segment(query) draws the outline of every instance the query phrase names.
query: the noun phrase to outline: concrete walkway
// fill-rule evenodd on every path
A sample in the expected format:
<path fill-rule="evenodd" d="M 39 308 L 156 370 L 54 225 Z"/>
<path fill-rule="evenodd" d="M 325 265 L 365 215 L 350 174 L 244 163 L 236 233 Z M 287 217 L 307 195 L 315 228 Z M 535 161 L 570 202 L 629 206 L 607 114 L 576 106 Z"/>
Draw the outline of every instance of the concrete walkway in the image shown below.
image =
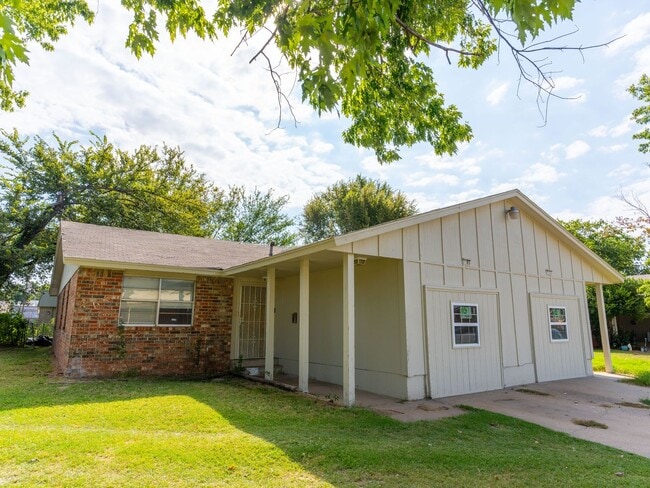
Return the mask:
<path fill-rule="evenodd" d="M 433 420 L 465 413 L 456 405 L 466 405 L 514 417 L 580 438 L 596 442 L 650 458 L 650 409 L 639 400 L 650 398 L 650 389 L 620 382 L 620 376 L 596 373 L 595 376 L 527 385 L 492 391 L 433 400 L 406 401 L 357 390 L 356 395 L 357 405 L 368 408 L 401 421 Z M 341 386 L 310 380 L 309 393 L 324 400 L 339 402 L 342 394 Z M 594 422 L 604 425 L 608 429 L 578 425 L 575 421 Z M 293 377 L 286 377 L 277 380 L 287 384 L 294 384 Z"/>

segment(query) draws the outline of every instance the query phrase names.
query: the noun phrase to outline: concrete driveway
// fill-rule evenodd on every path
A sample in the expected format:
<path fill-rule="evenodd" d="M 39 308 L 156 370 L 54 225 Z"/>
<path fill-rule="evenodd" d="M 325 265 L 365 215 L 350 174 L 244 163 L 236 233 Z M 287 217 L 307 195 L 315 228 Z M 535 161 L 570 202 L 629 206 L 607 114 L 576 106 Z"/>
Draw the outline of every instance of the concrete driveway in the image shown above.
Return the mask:
<path fill-rule="evenodd" d="M 642 387 L 619 382 L 620 377 L 613 375 L 597 374 L 591 377 L 540 383 L 481 393 L 458 396 L 435 400 L 425 400 L 399 403 L 394 401 L 379 402 L 379 398 L 366 398 L 362 395 L 359 402 L 377 411 L 405 421 L 434 419 L 462 413 L 455 405 L 467 405 L 517 418 L 580 438 L 596 442 L 650 458 L 650 408 L 638 401 L 650 397 L 650 388 Z M 575 421 L 594 422 L 607 426 L 608 429 L 578 425 Z"/>

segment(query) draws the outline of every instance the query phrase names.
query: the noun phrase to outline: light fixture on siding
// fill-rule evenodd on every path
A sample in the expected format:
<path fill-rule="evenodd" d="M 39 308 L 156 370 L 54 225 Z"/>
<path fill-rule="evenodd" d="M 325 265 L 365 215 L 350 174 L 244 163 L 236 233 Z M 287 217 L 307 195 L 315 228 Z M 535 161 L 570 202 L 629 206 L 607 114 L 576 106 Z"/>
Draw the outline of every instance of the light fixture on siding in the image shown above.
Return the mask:
<path fill-rule="evenodd" d="M 471 259 L 465 258 L 461 258 L 461 259 L 463 266 L 470 266 L 471 264 Z"/>
<path fill-rule="evenodd" d="M 363 257 L 355 257 L 353 261 L 356 266 L 362 266 L 366 264 L 367 258 Z"/>
<path fill-rule="evenodd" d="M 514 206 L 511 206 L 510 208 L 506 210 L 506 213 L 510 219 L 514 220 L 519 219 L 520 212 L 518 208 Z"/>

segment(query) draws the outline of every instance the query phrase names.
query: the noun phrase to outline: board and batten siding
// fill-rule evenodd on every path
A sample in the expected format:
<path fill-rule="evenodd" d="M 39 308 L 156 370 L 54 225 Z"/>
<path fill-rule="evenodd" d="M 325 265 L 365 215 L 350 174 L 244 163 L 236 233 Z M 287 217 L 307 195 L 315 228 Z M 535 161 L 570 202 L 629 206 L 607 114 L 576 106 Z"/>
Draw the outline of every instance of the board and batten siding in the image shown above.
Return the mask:
<path fill-rule="evenodd" d="M 426 378 L 428 368 L 425 335 L 424 287 L 498 291 L 503 375 L 503 385 L 508 386 L 536 382 L 534 344 L 531 323 L 530 293 L 577 297 L 581 311 L 584 370 L 591 372 L 592 349 L 588 333 L 585 282 L 599 282 L 603 278 L 594 267 L 582 257 L 560 233 L 535 213 L 528 212 L 516 201 L 502 200 L 421 223 L 347 244 L 339 249 L 357 254 L 403 259 L 406 326 L 407 368 L 410 398 L 422 398 L 429 395 Z M 513 205 L 520 208 L 520 219 L 509 219 L 505 211 Z"/>

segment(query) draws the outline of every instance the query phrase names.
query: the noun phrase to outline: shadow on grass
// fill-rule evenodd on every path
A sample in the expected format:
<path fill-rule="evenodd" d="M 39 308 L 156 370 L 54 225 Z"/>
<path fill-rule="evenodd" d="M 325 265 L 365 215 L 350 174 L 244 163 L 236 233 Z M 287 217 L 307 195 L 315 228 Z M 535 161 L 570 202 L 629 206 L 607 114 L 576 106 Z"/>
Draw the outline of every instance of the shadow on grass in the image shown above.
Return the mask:
<path fill-rule="evenodd" d="M 233 378 L 216 381 L 186 381 L 129 379 L 119 380 L 69 381 L 51 374 L 50 351 L 38 350 L 0 350 L 0 411 L 25 408 L 113 402 L 164 396 L 187 396 L 209 407 L 237 429 L 271 443 L 302 468 L 325 482 L 338 485 L 431 486 L 473 486 L 514 485 L 525 486 L 562 484 L 568 487 L 567 480 L 576 480 L 576 484 L 586 486 L 616 481 L 615 473 L 625 471 L 627 485 L 650 480 L 650 464 L 645 459 L 602 446 L 573 438 L 515 419 L 474 409 L 465 415 L 432 422 L 402 423 L 360 408 L 343 408 L 320 402 L 308 397 Z"/>

